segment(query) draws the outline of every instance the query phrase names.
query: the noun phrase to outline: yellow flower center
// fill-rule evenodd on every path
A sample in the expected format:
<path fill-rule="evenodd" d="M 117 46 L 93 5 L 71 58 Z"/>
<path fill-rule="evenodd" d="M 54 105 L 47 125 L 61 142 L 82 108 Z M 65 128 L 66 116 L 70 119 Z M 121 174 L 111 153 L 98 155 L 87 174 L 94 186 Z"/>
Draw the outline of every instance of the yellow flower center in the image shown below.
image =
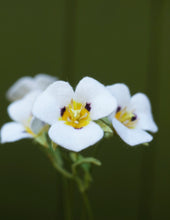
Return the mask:
<path fill-rule="evenodd" d="M 119 106 L 115 116 L 116 119 L 118 120 L 127 127 L 131 129 L 135 128 L 137 121 L 138 120 L 136 115 L 133 113 L 129 111 L 128 112 L 126 107 L 121 110 L 122 109 L 118 109 L 120 108 Z"/>
<path fill-rule="evenodd" d="M 65 124 L 74 127 L 75 129 L 79 129 L 84 127 L 90 123 L 91 119 L 90 117 L 89 104 L 84 104 L 80 103 L 77 102 L 72 99 L 70 104 L 66 107 L 64 107 L 61 111 L 61 115 L 60 120 L 66 121 L 65 122 Z M 88 105 L 88 107 L 86 106 Z"/>

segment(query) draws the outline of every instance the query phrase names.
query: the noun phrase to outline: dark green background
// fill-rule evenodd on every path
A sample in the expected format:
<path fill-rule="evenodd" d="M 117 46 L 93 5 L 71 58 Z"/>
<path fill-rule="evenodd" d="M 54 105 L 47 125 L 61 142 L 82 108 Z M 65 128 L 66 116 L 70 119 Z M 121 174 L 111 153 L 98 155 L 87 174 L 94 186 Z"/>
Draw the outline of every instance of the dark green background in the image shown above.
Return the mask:
<path fill-rule="evenodd" d="M 99 145 L 100 150 L 98 156 L 103 164 L 101 168 L 95 168 L 93 184 L 89 193 L 96 219 L 137 220 L 153 220 L 170 219 L 170 158 L 169 127 L 170 121 L 169 114 L 170 100 L 169 96 L 170 72 L 170 0 L 78 0 L 50 0 L 46 1 L 34 0 L 25 1 L 13 0 L 0 2 L 0 125 L 9 120 L 6 110 L 8 104 L 5 98 L 5 92 L 18 78 L 27 75 L 33 75 L 42 72 L 58 76 L 62 79 L 70 81 L 74 85 L 85 75 L 92 76 L 106 85 L 118 82 L 123 82 L 129 85 L 132 93 L 143 92 L 149 96 L 152 103 L 154 116 L 159 128 L 159 133 L 154 136 L 154 140 L 149 147 L 140 146 L 131 148 L 126 145 L 118 138 L 102 141 Z M 1 145 L 0 150 L 0 219 L 5 220 L 49 219 L 47 220 L 63 219 L 62 210 L 61 187 L 60 177 L 56 173 L 46 156 L 30 141 L 26 140 L 11 144 Z M 75 200 L 74 209 L 79 213 L 79 202 Z"/>

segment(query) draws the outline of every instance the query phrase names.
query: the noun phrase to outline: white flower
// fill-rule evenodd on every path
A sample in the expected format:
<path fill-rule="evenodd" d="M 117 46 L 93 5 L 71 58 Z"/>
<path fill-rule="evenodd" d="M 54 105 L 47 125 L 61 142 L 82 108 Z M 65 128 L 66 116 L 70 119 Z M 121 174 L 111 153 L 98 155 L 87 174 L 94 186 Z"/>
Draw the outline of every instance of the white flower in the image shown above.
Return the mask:
<path fill-rule="evenodd" d="M 9 122 L 3 125 L 1 129 L 1 143 L 13 142 L 24 138 L 32 138 L 36 136 L 44 126 L 44 123 L 32 116 L 32 107 L 35 100 L 40 93 L 37 91 L 30 93 L 23 98 L 10 104 L 8 108 L 8 113 L 13 122 Z"/>
<path fill-rule="evenodd" d="M 41 120 L 51 125 L 52 125 L 49 131 L 49 135 L 52 140 L 57 144 L 67 149 L 77 152 L 84 149 L 100 140 L 103 136 L 103 130 L 92 120 L 97 120 L 108 115 L 115 110 L 116 106 L 116 102 L 114 97 L 108 92 L 104 85 L 103 85 L 94 79 L 89 77 L 84 77 L 79 83 L 76 88 L 75 93 L 71 86 L 66 82 L 62 81 L 58 81 L 49 86 L 37 99 L 34 105 L 33 110 L 33 115 L 34 115 Z"/>
<path fill-rule="evenodd" d="M 18 100 L 22 98 L 27 94 L 30 92 L 37 90 L 38 90 L 42 91 L 46 89 L 49 85 L 57 80 L 57 78 L 46 74 L 39 74 L 34 77 L 35 78 L 27 76 L 21 78 L 14 83 L 7 92 L 7 99 L 10 101 L 14 101 Z"/>
<path fill-rule="evenodd" d="M 109 117 L 109 119 L 112 123 L 113 126 L 119 136 L 128 144 L 132 146 L 137 145 L 143 143 L 147 143 L 151 141 L 153 139 L 151 135 L 145 131 L 145 130 L 153 132 L 157 132 L 158 128 L 153 119 L 152 115 L 150 102 L 148 98 L 145 94 L 139 93 L 136 94 L 131 97 L 130 94 L 128 87 L 126 85 L 118 83 L 107 87 L 110 92 L 117 100 L 118 105 L 117 110 L 112 113 Z"/>

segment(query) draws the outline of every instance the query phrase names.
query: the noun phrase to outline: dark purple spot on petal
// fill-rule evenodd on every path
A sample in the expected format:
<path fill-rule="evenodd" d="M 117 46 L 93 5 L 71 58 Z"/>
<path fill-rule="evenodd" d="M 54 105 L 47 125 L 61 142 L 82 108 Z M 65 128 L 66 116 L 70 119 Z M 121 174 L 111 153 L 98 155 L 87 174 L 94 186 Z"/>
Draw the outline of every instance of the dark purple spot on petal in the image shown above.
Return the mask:
<path fill-rule="evenodd" d="M 84 127 L 79 127 L 81 128 L 76 128 L 74 129 L 79 130 L 83 128 Z"/>
<path fill-rule="evenodd" d="M 120 111 L 121 109 L 120 105 L 119 107 L 118 105 L 116 112 L 116 113 Z"/>
<path fill-rule="evenodd" d="M 135 121 L 137 119 L 137 115 L 135 113 L 134 115 L 131 119 L 131 121 Z"/>
<path fill-rule="evenodd" d="M 61 108 L 60 114 L 61 114 L 62 117 L 66 109 L 66 107 L 62 107 L 64 108 Z"/>
<path fill-rule="evenodd" d="M 85 109 L 86 108 L 90 113 L 91 108 L 91 104 L 90 103 L 86 103 Z"/>

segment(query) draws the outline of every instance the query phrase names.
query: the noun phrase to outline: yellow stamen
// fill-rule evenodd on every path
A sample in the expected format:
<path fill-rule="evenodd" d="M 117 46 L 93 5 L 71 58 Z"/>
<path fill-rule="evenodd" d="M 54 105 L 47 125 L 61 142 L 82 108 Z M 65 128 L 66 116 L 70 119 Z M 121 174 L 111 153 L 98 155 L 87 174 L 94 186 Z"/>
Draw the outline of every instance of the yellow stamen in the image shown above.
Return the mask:
<path fill-rule="evenodd" d="M 84 127 L 89 124 L 91 120 L 90 116 L 90 112 L 86 109 L 84 104 L 76 102 L 77 101 L 71 100 L 71 102 L 66 108 L 63 114 L 60 119 L 61 120 L 65 121 L 65 125 L 66 124 L 73 127 L 77 129 Z"/>
<path fill-rule="evenodd" d="M 137 119 L 133 120 L 131 119 L 136 116 L 135 114 L 129 111 L 127 111 L 126 107 L 116 113 L 115 118 L 118 120 L 127 127 L 131 129 L 135 128 L 137 121 Z"/>

